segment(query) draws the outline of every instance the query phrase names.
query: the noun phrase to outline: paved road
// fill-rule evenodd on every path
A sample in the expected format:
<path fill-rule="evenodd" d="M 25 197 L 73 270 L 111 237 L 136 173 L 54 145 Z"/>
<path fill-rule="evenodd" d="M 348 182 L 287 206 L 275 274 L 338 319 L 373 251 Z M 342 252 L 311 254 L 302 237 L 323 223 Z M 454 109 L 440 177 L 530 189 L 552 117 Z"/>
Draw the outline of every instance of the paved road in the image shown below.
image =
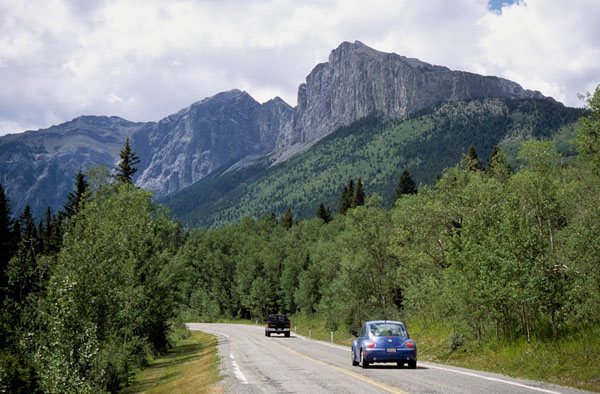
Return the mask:
<path fill-rule="evenodd" d="M 558 393 L 573 394 L 587 392 L 544 383 L 510 378 L 500 375 L 423 362 L 419 362 L 416 370 L 400 369 L 390 364 L 376 364 L 367 369 L 351 366 L 350 348 L 314 340 L 292 333 L 290 338 L 274 335 L 269 338 L 264 336 L 264 328 L 260 326 L 225 324 L 211 324 L 187 323 L 190 330 L 198 330 L 218 336 L 218 350 L 222 360 L 222 373 L 228 377 L 223 381 L 230 393 L 403 393 L 441 393 L 445 394 L 464 393 L 479 393 L 494 394 L 499 393 L 522 394 Z"/>

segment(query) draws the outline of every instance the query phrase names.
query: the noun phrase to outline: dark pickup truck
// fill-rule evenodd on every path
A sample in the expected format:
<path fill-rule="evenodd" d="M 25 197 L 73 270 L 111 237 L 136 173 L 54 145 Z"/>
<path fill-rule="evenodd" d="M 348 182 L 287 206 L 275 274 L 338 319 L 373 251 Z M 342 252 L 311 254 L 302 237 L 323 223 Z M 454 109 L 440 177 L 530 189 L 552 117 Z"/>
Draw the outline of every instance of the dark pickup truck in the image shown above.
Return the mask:
<path fill-rule="evenodd" d="M 265 331 L 265 336 L 270 337 L 270 335 L 274 333 L 277 334 L 284 334 L 286 338 L 290 336 L 291 323 L 286 315 L 273 314 L 268 317 L 266 322 Z"/>

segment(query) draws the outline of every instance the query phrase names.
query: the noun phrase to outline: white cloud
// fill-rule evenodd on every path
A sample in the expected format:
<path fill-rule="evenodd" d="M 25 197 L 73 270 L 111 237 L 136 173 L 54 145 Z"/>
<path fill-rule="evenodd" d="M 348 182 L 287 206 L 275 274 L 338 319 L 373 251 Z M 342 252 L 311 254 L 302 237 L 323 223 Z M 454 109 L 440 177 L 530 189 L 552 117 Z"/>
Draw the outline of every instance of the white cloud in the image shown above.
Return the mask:
<path fill-rule="evenodd" d="M 486 30 L 486 34 L 480 38 L 481 53 L 481 63 L 488 72 L 514 80 L 531 89 L 535 89 L 560 101 L 572 105 L 579 105 L 577 94 L 592 90 L 600 81 L 600 29 L 594 21 L 600 20 L 600 4 L 595 0 L 583 0 L 576 2 L 565 0 L 555 0 L 551 2 L 540 0 L 530 0 L 526 2 L 503 9 L 502 15 L 488 14 L 480 20 L 482 25 Z"/>
<path fill-rule="evenodd" d="M 538 90 L 570 105 L 582 105 L 575 95 L 593 89 L 600 81 L 600 30 L 596 22 L 600 17 L 600 4 L 595 0 L 555 0 L 551 2 L 532 0 L 502 7 L 502 14 L 490 10 L 484 0 L 470 0 L 417 2 L 406 0 L 372 0 L 368 4 L 361 0 L 295 1 L 291 0 L 239 1 L 180 0 L 167 2 L 156 0 L 113 0 L 82 2 L 75 0 L 30 0 L 23 2 L 0 0 L 0 134 L 50 126 L 84 114 L 117 115 L 135 121 L 157 120 L 207 96 L 235 88 L 246 90 L 261 103 L 277 95 L 295 106 L 297 87 L 316 64 L 327 60 L 329 52 L 343 41 L 359 40 L 379 50 L 396 53 L 452 68 L 509 78 L 529 89 Z"/>

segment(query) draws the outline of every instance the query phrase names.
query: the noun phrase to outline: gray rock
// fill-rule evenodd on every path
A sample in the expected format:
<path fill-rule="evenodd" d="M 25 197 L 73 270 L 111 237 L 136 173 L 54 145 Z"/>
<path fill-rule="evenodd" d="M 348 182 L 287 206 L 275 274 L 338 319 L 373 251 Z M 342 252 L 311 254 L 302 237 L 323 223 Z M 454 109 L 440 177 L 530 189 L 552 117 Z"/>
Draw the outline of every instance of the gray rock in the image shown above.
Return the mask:
<path fill-rule="evenodd" d="M 227 91 L 196 103 L 160 121 L 149 129 L 141 130 L 132 136 L 132 146 L 138 147 L 140 155 L 145 161 L 141 163 L 142 172 L 136 181 L 137 185 L 154 191 L 157 198 L 179 190 L 196 182 L 221 166 L 263 156 L 273 150 L 282 124 L 290 119 L 292 108 L 279 98 L 271 100 L 261 105 L 247 93 L 237 90 Z"/>
<path fill-rule="evenodd" d="M 298 105 L 294 110 L 292 120 L 282 128 L 273 156 L 276 163 L 283 161 L 307 148 L 340 126 L 345 126 L 359 119 L 375 113 L 387 118 L 401 118 L 414 111 L 449 101 L 463 101 L 481 98 L 544 98 L 541 93 L 523 89 L 520 85 L 505 79 L 452 70 L 395 54 L 380 52 L 357 41 L 353 43 L 345 42 L 330 53 L 328 62 L 317 65 L 298 88 Z"/>

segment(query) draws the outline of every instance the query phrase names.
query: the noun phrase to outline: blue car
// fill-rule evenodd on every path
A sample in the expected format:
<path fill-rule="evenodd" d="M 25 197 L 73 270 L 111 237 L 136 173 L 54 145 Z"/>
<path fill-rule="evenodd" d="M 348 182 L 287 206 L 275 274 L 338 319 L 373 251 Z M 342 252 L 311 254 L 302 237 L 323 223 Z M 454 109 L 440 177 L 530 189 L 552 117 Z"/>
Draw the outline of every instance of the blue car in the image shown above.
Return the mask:
<path fill-rule="evenodd" d="M 410 339 L 403 323 L 396 321 L 388 321 L 381 320 L 365 322 L 362 327 L 360 333 L 352 332 L 357 337 L 352 344 L 351 354 L 352 366 L 360 365 L 363 368 L 367 368 L 372 363 L 384 363 L 395 362 L 400 367 L 407 363 L 409 368 L 416 368 L 417 362 L 417 348 L 415 342 Z"/>

